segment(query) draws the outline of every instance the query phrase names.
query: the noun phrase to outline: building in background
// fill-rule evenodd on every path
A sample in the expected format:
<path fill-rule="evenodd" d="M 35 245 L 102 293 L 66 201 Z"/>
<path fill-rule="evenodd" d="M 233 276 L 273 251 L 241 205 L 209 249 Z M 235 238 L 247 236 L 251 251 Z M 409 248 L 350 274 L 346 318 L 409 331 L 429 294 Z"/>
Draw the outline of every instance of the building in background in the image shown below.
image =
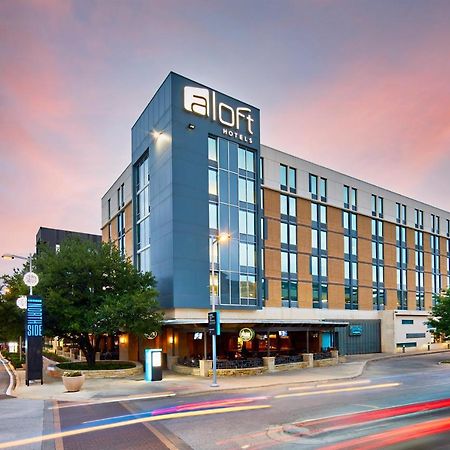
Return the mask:
<path fill-rule="evenodd" d="M 102 240 L 102 236 L 98 235 L 86 233 L 71 231 L 57 229 L 42 227 L 40 227 L 36 235 L 36 250 L 38 253 L 40 245 L 48 245 L 50 249 L 55 251 L 59 251 L 60 246 L 63 241 L 68 238 L 73 238 L 75 237 L 84 240 L 89 240 L 95 243 L 100 244 Z"/>
<path fill-rule="evenodd" d="M 206 358 L 211 350 L 206 331 L 211 298 L 218 298 L 223 332 L 218 339 L 218 355 L 224 358 L 247 355 L 316 353 L 337 347 L 344 354 L 400 350 L 404 348 L 425 348 L 433 339 L 426 322 L 436 294 L 450 284 L 450 213 L 260 144 L 259 109 L 174 73 L 170 73 L 132 128 L 131 164 L 102 199 L 103 239 L 116 241 L 114 219 L 129 204 L 123 228 L 132 232 L 132 255 L 139 270 L 153 272 L 157 279 L 161 305 L 165 310 L 165 325 L 162 335 L 130 348 L 130 358 L 141 358 L 144 346 L 158 346 L 170 357 L 198 355 Z M 229 233 L 230 239 L 211 251 L 211 243 L 219 233 Z M 246 343 L 239 334 L 244 327 L 254 330 L 254 338 Z"/>
<path fill-rule="evenodd" d="M 115 243 L 123 255 L 133 259 L 132 206 L 132 168 L 130 164 L 114 183 L 102 198 L 101 202 L 102 208 L 102 240 L 105 242 L 111 242 Z"/>

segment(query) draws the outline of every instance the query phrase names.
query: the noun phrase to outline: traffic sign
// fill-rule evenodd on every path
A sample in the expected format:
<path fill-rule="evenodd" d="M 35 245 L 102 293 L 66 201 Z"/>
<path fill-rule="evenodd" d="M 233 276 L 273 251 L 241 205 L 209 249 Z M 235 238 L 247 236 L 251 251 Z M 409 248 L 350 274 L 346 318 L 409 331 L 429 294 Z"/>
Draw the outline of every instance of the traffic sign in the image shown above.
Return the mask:
<path fill-rule="evenodd" d="M 220 335 L 220 316 L 219 311 L 215 311 L 211 312 L 208 312 L 208 330 L 211 336 L 212 335 Z"/>

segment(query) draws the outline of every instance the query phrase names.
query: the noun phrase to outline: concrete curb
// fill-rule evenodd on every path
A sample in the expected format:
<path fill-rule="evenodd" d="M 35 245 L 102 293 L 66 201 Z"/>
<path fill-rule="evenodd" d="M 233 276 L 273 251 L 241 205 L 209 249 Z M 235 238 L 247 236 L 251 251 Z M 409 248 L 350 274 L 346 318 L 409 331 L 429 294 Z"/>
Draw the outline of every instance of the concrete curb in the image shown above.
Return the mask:
<path fill-rule="evenodd" d="M 4 366 L 10 378 L 10 383 L 5 393 L 7 396 L 11 396 L 12 398 L 12 393 L 15 389 L 17 384 L 17 379 L 14 367 L 12 365 L 9 361 L 1 357 L 0 360 L 1 362 Z"/>
<path fill-rule="evenodd" d="M 164 378 L 162 384 L 148 384 L 146 389 L 140 388 L 136 390 L 134 386 L 119 383 L 112 387 L 109 392 L 101 387 L 92 389 L 87 393 L 83 388 L 81 396 L 69 396 L 63 395 L 58 392 L 44 391 L 37 397 L 23 389 L 16 393 L 18 398 L 51 399 L 49 400 L 84 402 L 96 401 L 100 398 L 112 401 L 135 396 L 141 396 L 144 392 L 157 395 L 163 388 L 165 393 L 169 391 L 181 396 L 190 396 L 198 394 L 207 394 L 216 392 L 233 391 L 244 389 L 263 389 L 268 387 L 288 385 L 304 385 L 356 379 L 362 375 L 369 362 L 402 357 L 422 356 L 427 354 L 450 353 L 450 350 L 437 350 L 414 353 L 375 354 L 363 360 L 350 361 L 340 364 L 342 374 L 338 374 L 330 368 L 301 369 L 297 371 L 290 371 L 291 376 L 284 376 L 281 372 L 268 375 L 258 375 L 246 377 L 239 377 L 239 381 L 231 385 L 229 377 L 225 377 L 219 381 L 219 386 L 213 388 L 209 385 L 212 380 L 193 376 L 176 377 L 177 374 L 172 372 L 175 377 L 168 376 Z M 316 370 L 313 374 L 305 376 L 309 370 Z M 134 381 L 144 381 L 140 379 L 134 379 Z M 131 379 L 125 380 L 120 381 L 133 381 Z M 324 370 L 323 376 L 319 375 Z M 333 366 L 334 369 L 339 366 Z"/>
<path fill-rule="evenodd" d="M 293 380 L 285 381 L 278 381 L 277 383 L 261 384 L 254 386 L 246 386 L 245 389 L 255 389 L 274 386 L 274 385 L 303 384 L 307 384 L 320 382 L 321 383 L 329 381 L 350 380 L 360 377 L 363 373 L 368 363 L 375 361 L 400 357 L 406 357 L 421 356 L 429 354 L 444 353 L 450 352 L 450 349 L 443 350 L 433 350 L 416 353 L 409 352 L 409 353 L 382 355 L 365 360 L 360 362 L 360 368 L 355 374 L 315 381 L 297 381 Z M 220 387 L 220 385 L 216 388 L 210 388 L 213 390 L 193 390 L 184 392 L 184 395 L 201 394 L 209 393 L 219 391 L 226 391 L 240 389 L 244 387 Z M 342 364 L 354 364 L 357 362 L 348 362 Z"/>

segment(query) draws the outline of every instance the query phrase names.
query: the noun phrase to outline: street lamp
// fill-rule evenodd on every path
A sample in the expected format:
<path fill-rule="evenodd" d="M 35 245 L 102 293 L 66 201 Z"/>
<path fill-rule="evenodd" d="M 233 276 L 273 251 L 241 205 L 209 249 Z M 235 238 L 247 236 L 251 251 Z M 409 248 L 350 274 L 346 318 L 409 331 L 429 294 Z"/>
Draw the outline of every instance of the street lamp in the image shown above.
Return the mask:
<path fill-rule="evenodd" d="M 22 256 L 13 254 L 3 254 L 2 257 L 3 259 L 10 260 L 18 259 L 25 260 L 29 262 L 29 272 L 32 273 L 32 254 L 31 254 L 27 257 Z M 33 293 L 33 288 L 30 284 L 29 288 L 30 290 L 30 295 L 34 294 Z"/>
<path fill-rule="evenodd" d="M 214 254 L 215 245 L 219 245 L 221 243 L 225 243 L 229 241 L 230 237 L 229 233 L 220 233 L 219 235 L 212 237 L 211 242 L 211 283 L 211 296 L 212 312 L 215 312 L 216 301 L 216 297 L 214 294 L 214 287 L 215 269 L 214 265 L 215 263 L 215 252 Z M 216 342 L 216 335 L 214 332 L 212 335 L 212 346 L 213 368 L 213 381 L 210 387 L 218 387 L 217 380 L 217 365 Z M 219 281 L 220 271 L 218 271 L 217 290 L 217 295 L 218 303 L 220 303 L 220 294 Z"/>

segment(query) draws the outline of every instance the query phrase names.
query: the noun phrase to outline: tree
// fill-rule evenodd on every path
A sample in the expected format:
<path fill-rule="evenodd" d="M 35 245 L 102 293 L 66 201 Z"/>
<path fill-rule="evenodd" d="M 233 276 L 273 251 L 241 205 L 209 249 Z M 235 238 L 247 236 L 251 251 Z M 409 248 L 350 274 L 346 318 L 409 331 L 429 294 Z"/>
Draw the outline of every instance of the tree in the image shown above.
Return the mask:
<path fill-rule="evenodd" d="M 13 275 L 4 275 L 0 278 L 4 279 L 1 284 L 4 286 L 0 295 L 0 342 L 7 341 L 15 341 L 18 337 L 24 333 L 24 329 L 25 311 L 17 307 L 16 302 L 17 298 L 27 293 L 28 289 L 23 282 L 23 273 L 17 269 Z"/>
<path fill-rule="evenodd" d="M 436 302 L 432 309 L 433 318 L 428 321 L 428 324 L 435 328 L 435 335 L 439 335 L 450 336 L 450 287 L 444 292 L 440 294 L 442 295 L 436 296 Z"/>
<path fill-rule="evenodd" d="M 95 352 L 101 335 L 128 332 L 140 335 L 159 330 L 162 322 L 163 313 L 159 309 L 155 279 L 151 273 L 140 273 L 128 259 L 123 259 L 116 247 L 110 243 L 103 243 L 99 245 L 89 241 L 76 239 L 68 239 L 61 243 L 60 251 L 55 253 L 44 246 L 40 247 L 34 265 L 40 281 L 34 292 L 43 297 L 44 311 L 44 334 L 51 336 L 57 336 L 76 343 L 85 356 L 89 366 L 95 365 Z"/>

